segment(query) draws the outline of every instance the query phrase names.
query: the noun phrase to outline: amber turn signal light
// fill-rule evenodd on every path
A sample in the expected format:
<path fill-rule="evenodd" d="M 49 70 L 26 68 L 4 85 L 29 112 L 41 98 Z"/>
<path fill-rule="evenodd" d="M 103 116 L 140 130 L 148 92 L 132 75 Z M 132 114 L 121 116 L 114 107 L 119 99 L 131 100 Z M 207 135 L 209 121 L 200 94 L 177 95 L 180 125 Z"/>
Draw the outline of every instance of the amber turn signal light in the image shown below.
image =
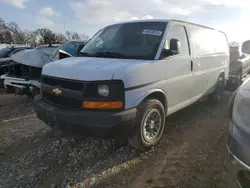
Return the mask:
<path fill-rule="evenodd" d="M 83 104 L 83 108 L 99 109 L 119 109 L 123 107 L 123 103 L 122 101 L 108 102 L 98 102 L 88 101 L 84 101 Z"/>

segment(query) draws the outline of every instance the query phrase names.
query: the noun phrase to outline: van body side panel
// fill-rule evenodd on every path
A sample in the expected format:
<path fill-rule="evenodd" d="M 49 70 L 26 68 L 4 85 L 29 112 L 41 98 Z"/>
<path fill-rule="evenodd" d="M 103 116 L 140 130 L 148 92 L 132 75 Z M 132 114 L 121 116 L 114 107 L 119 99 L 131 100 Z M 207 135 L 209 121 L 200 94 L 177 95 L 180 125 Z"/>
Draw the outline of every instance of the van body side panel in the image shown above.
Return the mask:
<path fill-rule="evenodd" d="M 229 61 L 229 53 L 228 44 L 226 36 L 222 33 L 214 30 L 194 25 L 189 25 L 188 30 L 190 38 L 192 56 L 193 62 L 193 66 L 195 81 L 195 90 L 200 94 L 206 95 L 212 92 L 216 85 L 219 75 L 224 72 L 226 80 L 228 75 Z"/>
<path fill-rule="evenodd" d="M 165 96 L 167 100 L 167 95 L 165 91 L 161 88 L 164 88 L 166 84 L 166 82 L 165 80 L 161 80 L 163 81 L 156 82 L 146 86 L 137 88 L 132 90 L 127 90 L 125 94 L 125 109 L 128 109 L 136 107 L 143 101 L 146 97 L 155 92 L 159 92 L 165 95 Z"/>
<path fill-rule="evenodd" d="M 166 73 L 165 77 L 166 81 L 166 90 L 168 98 L 168 107 L 170 108 L 185 101 L 186 101 L 195 96 L 194 87 L 194 78 L 193 73 L 191 69 L 191 58 L 190 54 L 189 41 L 186 29 L 185 24 L 176 22 L 168 22 L 168 33 L 166 38 L 167 46 L 170 47 L 170 39 L 177 39 L 180 41 L 181 45 L 180 53 L 176 55 L 171 56 L 160 61 L 164 61 L 166 66 Z"/>
<path fill-rule="evenodd" d="M 116 73 L 114 79 L 123 79 L 125 86 L 127 89 L 125 93 L 125 109 L 136 107 L 143 101 L 145 97 L 146 97 L 153 92 L 162 91 L 166 94 L 167 104 L 168 102 L 168 109 L 180 103 L 188 100 L 195 96 L 191 96 L 192 92 L 193 84 L 193 79 L 192 81 L 193 74 L 186 69 L 189 70 L 189 66 L 185 66 L 182 61 L 171 58 L 166 59 L 168 60 L 159 60 L 153 63 L 146 66 L 145 65 L 138 69 L 132 69 L 134 67 L 125 67 L 125 69 L 131 69 L 130 73 L 119 78 L 119 73 Z M 139 73 L 135 71 L 139 69 Z"/>
<path fill-rule="evenodd" d="M 138 106 L 142 100 L 150 94 L 155 91 L 162 90 L 166 95 L 167 102 L 169 108 L 174 106 L 184 101 L 188 100 L 195 96 L 191 96 L 193 87 L 192 73 L 189 70 L 189 65 L 185 66 L 185 63 L 179 59 L 169 58 L 166 60 L 159 60 L 153 63 L 146 65 L 141 65 L 141 69 L 132 69 L 134 67 L 125 67 L 125 69 L 131 69 L 129 73 L 120 77 L 118 72 L 114 78 L 115 79 L 124 79 L 125 88 L 128 90 L 125 93 L 125 109 L 133 108 Z"/>
<path fill-rule="evenodd" d="M 139 63 L 135 64 L 132 66 L 128 66 L 118 70 L 113 76 L 113 79 L 118 80 L 123 80 L 125 88 L 125 109 L 134 108 L 132 107 L 137 107 L 143 99 L 142 97 L 145 96 L 145 97 L 153 91 L 150 90 L 157 89 L 162 90 L 165 94 L 166 92 L 166 86 L 165 88 L 166 83 L 165 79 L 166 71 L 166 66 L 164 62 L 158 60 L 154 60 L 152 61 L 145 61 L 145 63 Z"/>
<path fill-rule="evenodd" d="M 173 106 L 183 102 L 194 96 L 193 93 L 194 82 L 193 77 L 194 79 L 193 74 L 190 70 L 190 61 L 185 57 L 171 57 L 171 58 L 164 60 L 167 67 L 166 76 L 165 75 L 166 81 L 166 91 L 168 98 L 168 106 L 169 108 Z"/>

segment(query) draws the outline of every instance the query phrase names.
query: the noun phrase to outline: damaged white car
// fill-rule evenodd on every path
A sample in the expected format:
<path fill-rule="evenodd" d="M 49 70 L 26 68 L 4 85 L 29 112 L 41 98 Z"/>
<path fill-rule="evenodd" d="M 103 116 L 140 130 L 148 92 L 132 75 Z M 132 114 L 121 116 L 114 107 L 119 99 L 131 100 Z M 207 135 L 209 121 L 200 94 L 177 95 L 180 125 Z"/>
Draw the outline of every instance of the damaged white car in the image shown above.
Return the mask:
<path fill-rule="evenodd" d="M 39 46 L 31 50 L 24 50 L 13 55 L 12 60 L 9 64 L 8 72 L 0 77 L 0 79 L 3 79 L 5 89 L 9 93 L 26 94 L 32 97 L 39 93 L 41 72 L 44 65 L 51 62 L 56 60 L 65 58 L 67 57 L 76 56 L 85 45 L 85 41 L 71 41 L 63 44 L 59 46 L 55 45 Z"/>

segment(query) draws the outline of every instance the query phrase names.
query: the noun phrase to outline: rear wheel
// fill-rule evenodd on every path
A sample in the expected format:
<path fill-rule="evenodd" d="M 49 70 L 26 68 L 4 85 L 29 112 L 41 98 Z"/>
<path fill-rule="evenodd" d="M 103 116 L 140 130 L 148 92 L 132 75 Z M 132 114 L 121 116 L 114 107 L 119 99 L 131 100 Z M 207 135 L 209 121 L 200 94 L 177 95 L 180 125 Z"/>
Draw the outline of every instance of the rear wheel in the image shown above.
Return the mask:
<path fill-rule="evenodd" d="M 213 93 L 209 95 L 209 99 L 211 102 L 216 104 L 221 102 L 223 98 L 224 88 L 224 80 L 221 76 L 218 80 L 216 87 Z"/>
<path fill-rule="evenodd" d="M 163 106 L 161 102 L 155 99 L 150 99 L 141 103 L 139 107 L 138 108 L 138 112 L 136 118 L 135 124 L 136 126 L 136 132 L 135 136 L 131 137 L 129 137 L 129 145 L 132 147 L 143 151 L 152 147 L 156 145 L 160 140 L 162 136 L 164 130 L 165 122 L 165 111 Z"/>
<path fill-rule="evenodd" d="M 239 71 L 238 76 L 237 74 L 238 82 L 236 86 L 236 90 L 242 83 L 242 71 Z"/>

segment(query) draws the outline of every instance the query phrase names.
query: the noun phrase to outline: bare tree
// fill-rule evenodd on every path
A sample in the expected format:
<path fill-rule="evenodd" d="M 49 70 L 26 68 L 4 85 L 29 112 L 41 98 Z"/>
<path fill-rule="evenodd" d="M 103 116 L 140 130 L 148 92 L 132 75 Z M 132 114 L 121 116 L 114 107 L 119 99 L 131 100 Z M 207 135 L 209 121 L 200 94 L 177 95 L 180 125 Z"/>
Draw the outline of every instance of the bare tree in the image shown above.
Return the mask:
<path fill-rule="evenodd" d="M 13 33 L 13 37 L 14 37 L 16 43 L 20 44 L 24 43 L 24 37 L 21 30 L 18 25 L 14 22 L 11 22 L 7 24 L 6 25 L 11 32 Z"/>
<path fill-rule="evenodd" d="M 1 17 L 0 19 L 0 42 L 3 43 L 7 43 L 26 44 L 35 45 L 38 43 L 42 44 L 63 43 L 68 40 L 82 40 L 86 41 L 90 38 L 85 34 L 81 35 L 76 32 L 68 31 L 64 35 L 60 33 L 57 34 L 50 30 L 51 29 L 44 28 L 38 29 L 34 31 L 21 30 L 18 25 L 14 22 L 6 23 Z"/>
<path fill-rule="evenodd" d="M 10 31 L 6 30 L 2 30 L 0 33 L 0 43 L 4 43 L 11 44 L 13 42 L 12 33 Z"/>
<path fill-rule="evenodd" d="M 67 40 L 80 40 L 81 37 L 80 36 L 78 33 L 69 31 L 66 31 L 65 35 L 66 35 Z"/>
<path fill-rule="evenodd" d="M 10 31 L 8 32 L 11 33 L 12 42 L 20 44 L 24 42 L 24 37 L 23 39 L 22 31 L 17 24 L 13 22 L 7 23 L 2 19 L 0 17 L 0 32 L 5 32 L 5 34 L 7 34 L 6 31 Z M 6 39 L 4 40 L 8 40 L 10 39 Z M 9 37 L 9 34 L 8 35 Z"/>
<path fill-rule="evenodd" d="M 0 25 L 1 25 L 6 22 L 1 18 L 0 19 Z"/>
<path fill-rule="evenodd" d="M 37 42 L 36 43 L 37 36 L 36 32 L 32 31 L 25 30 L 23 33 L 24 37 L 24 39 L 25 43 L 29 44 L 33 46 L 36 46 Z"/>
<path fill-rule="evenodd" d="M 67 40 L 65 36 L 63 34 L 59 33 L 60 34 L 56 34 L 56 39 L 57 43 L 61 43 L 60 44 L 65 42 Z"/>
<path fill-rule="evenodd" d="M 65 35 L 67 40 L 69 41 L 70 40 L 82 40 L 86 41 L 90 38 L 86 35 L 84 34 L 81 35 L 76 32 L 68 31 L 66 31 Z"/>
<path fill-rule="evenodd" d="M 89 36 L 88 36 L 84 34 L 81 35 L 81 40 L 86 41 L 86 42 L 90 39 Z"/>
<path fill-rule="evenodd" d="M 36 32 L 38 39 L 39 37 L 39 42 L 42 44 L 49 44 L 56 43 L 56 34 L 54 33 L 49 29 L 44 28 L 42 29 L 37 29 Z"/>

